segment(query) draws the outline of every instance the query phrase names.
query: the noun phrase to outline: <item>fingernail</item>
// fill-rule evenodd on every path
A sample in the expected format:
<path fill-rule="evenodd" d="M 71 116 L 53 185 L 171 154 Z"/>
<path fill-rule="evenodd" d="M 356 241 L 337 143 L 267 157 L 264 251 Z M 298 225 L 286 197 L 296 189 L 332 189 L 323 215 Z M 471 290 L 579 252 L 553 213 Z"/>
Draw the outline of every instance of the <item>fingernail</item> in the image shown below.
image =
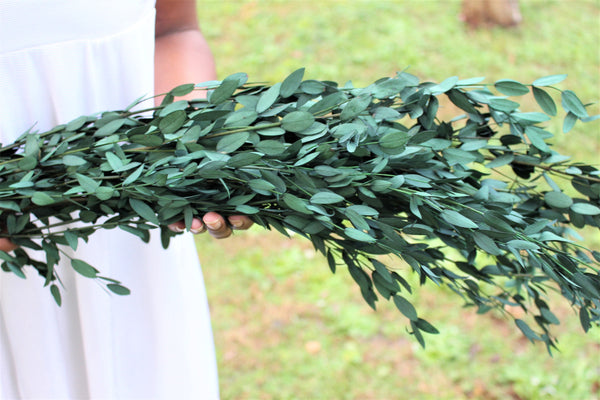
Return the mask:
<path fill-rule="evenodd" d="M 175 226 L 171 228 L 172 231 L 178 233 L 180 233 L 184 231 L 185 229 L 178 226 Z"/>
<path fill-rule="evenodd" d="M 233 219 L 235 220 L 230 220 L 230 224 L 235 228 L 241 228 L 243 225 L 243 221 L 238 219 Z"/>
<path fill-rule="evenodd" d="M 213 221 L 206 222 L 206 220 L 205 223 L 209 229 L 213 230 L 217 230 L 221 228 L 222 227 L 222 223 L 220 220 L 217 220 Z"/>
<path fill-rule="evenodd" d="M 191 233 L 196 234 L 202 233 L 205 230 L 202 228 L 195 229 L 191 228 L 190 231 Z"/>

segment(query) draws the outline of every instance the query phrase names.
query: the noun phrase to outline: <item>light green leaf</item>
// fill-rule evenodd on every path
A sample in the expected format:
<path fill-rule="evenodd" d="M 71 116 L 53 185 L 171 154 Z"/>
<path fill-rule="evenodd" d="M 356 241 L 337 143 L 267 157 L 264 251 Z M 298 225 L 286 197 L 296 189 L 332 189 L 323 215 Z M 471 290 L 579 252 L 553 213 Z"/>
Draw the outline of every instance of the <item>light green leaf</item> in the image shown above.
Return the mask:
<path fill-rule="evenodd" d="M 117 156 L 113 153 L 109 151 L 108 150 L 105 154 L 106 159 L 110 166 L 113 171 L 119 170 L 123 165 L 123 161 Z"/>
<path fill-rule="evenodd" d="M 96 189 L 100 186 L 100 183 L 89 177 L 81 174 L 76 174 L 76 177 L 78 182 L 87 193 L 91 194 L 95 193 Z"/>
<path fill-rule="evenodd" d="M 529 93 L 529 88 L 521 83 L 513 80 L 505 79 L 497 81 L 494 85 L 497 90 L 501 93 L 510 96 L 521 96 L 525 94 Z"/>
<path fill-rule="evenodd" d="M 474 229 L 478 228 L 478 225 L 469 219 L 458 212 L 453 210 L 443 210 L 440 214 L 444 220 L 452 225 L 465 228 L 469 228 Z"/>
<path fill-rule="evenodd" d="M 251 133 L 248 132 L 236 132 L 238 133 L 228 134 L 222 137 L 219 141 L 216 146 L 216 151 L 227 154 L 239 149 L 248 139 Z"/>
<path fill-rule="evenodd" d="M 350 238 L 361 242 L 373 243 L 377 241 L 377 239 L 376 239 L 367 233 L 357 229 L 349 227 L 348 227 L 344 229 L 344 234 Z"/>
<path fill-rule="evenodd" d="M 33 203 L 39 206 L 43 206 L 55 203 L 56 200 L 46 193 L 44 192 L 35 192 L 32 197 L 31 200 Z"/>
<path fill-rule="evenodd" d="M 562 209 L 570 207 L 573 203 L 572 198 L 567 195 L 561 192 L 555 191 L 550 191 L 544 194 L 544 201 L 551 207 Z"/>
<path fill-rule="evenodd" d="M 62 159 L 64 165 L 71 166 L 80 166 L 86 164 L 87 161 L 81 157 L 74 155 L 65 155 Z"/>
<path fill-rule="evenodd" d="M 280 94 L 280 90 L 282 85 L 281 83 L 276 83 L 263 93 L 261 95 L 257 103 L 256 108 L 256 112 L 260 114 L 268 109 L 275 103 L 278 98 Z"/>
<path fill-rule="evenodd" d="M 580 203 L 575 203 L 570 206 L 570 209 L 575 213 L 582 215 L 596 215 L 600 214 L 600 208 L 594 205 L 588 203 L 578 202 Z"/>
<path fill-rule="evenodd" d="M 564 119 L 563 126 L 563 133 L 567 133 L 572 129 L 576 122 L 578 118 L 576 115 L 569 111 L 565 117 Z"/>
<path fill-rule="evenodd" d="M 365 95 L 361 95 L 350 100 L 343 109 L 340 116 L 341 121 L 345 121 L 354 118 L 367 109 L 372 100 L 371 96 Z"/>
<path fill-rule="evenodd" d="M 285 115 L 281 121 L 283 129 L 290 132 L 301 132 L 309 128 L 313 124 L 314 120 L 314 116 L 306 111 L 294 111 Z"/>
<path fill-rule="evenodd" d="M 516 249 L 523 250 L 538 250 L 539 246 L 536 244 L 532 242 L 525 240 L 518 239 L 514 239 L 507 242 L 506 244 L 511 247 Z"/>
<path fill-rule="evenodd" d="M 579 99 L 575 93 L 569 90 L 566 90 L 562 92 L 561 98 L 562 104 L 566 111 L 568 111 L 572 113 L 576 116 L 580 118 L 585 118 L 589 116 L 583 104 Z"/>
<path fill-rule="evenodd" d="M 567 76 L 566 74 L 561 74 L 557 75 L 552 75 L 540 78 L 535 80 L 532 84 L 537 87 L 554 85 L 555 84 L 559 83 L 564 80 Z"/>
<path fill-rule="evenodd" d="M 109 199 L 115 194 L 115 190 L 111 187 L 104 186 L 100 186 L 96 189 L 95 193 L 96 197 L 100 200 L 105 201 Z"/>
<path fill-rule="evenodd" d="M 255 145 L 256 150 L 266 155 L 273 156 L 279 155 L 283 153 L 286 149 L 285 145 L 281 142 L 274 140 L 263 140 Z"/>
<path fill-rule="evenodd" d="M 123 181 L 122 185 L 125 186 L 131 185 L 133 183 L 140 177 L 144 169 L 144 165 L 141 165 Z"/>
<path fill-rule="evenodd" d="M 437 95 L 444 93 L 451 89 L 456 85 L 459 80 L 458 76 L 454 76 L 446 79 L 442 82 L 436 85 L 429 87 L 428 89 L 434 96 Z"/>
<path fill-rule="evenodd" d="M 328 191 L 322 191 L 315 194 L 311 197 L 310 202 L 314 204 L 333 204 L 341 202 L 345 200 L 344 197 L 336 193 Z"/>
<path fill-rule="evenodd" d="M 534 86 L 532 89 L 534 96 L 535 100 L 545 113 L 550 114 L 548 115 L 555 116 L 557 113 L 557 108 L 555 103 L 551 96 L 544 90 Z"/>

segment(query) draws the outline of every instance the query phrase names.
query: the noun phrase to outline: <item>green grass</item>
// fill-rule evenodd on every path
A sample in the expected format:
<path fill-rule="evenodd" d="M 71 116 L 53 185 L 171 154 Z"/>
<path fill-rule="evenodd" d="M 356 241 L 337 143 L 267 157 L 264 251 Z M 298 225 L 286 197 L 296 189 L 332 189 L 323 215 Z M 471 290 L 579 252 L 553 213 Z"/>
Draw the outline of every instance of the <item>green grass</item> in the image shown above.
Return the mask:
<path fill-rule="evenodd" d="M 421 349 L 407 332 L 405 321 L 392 304 L 381 303 L 375 313 L 363 301 L 352 280 L 343 270 L 334 275 L 306 241 L 286 239 L 276 233 L 267 233 L 257 228 L 222 242 L 198 237 L 198 249 L 203 265 L 212 313 L 223 399 L 540 399 L 591 400 L 599 397 L 600 389 L 600 331 L 584 335 L 572 310 L 558 297 L 552 300 L 563 323 L 555 329 L 561 350 L 550 359 L 542 346 L 529 344 L 519 333 L 514 324 L 498 315 L 477 316 L 472 309 L 463 309 L 461 300 L 444 288 L 425 286 L 411 297 L 421 314 L 442 331 L 439 335 L 427 337 L 427 349 Z M 201 1 L 198 18 L 215 55 L 220 77 L 244 70 L 252 81 L 278 82 L 298 67 L 306 67 L 306 77 L 366 85 L 379 78 L 407 68 L 422 79 L 440 81 L 455 74 L 463 78 L 485 75 L 489 82 L 507 77 L 527 83 L 541 76 L 564 73 L 570 76 L 560 87 L 574 90 L 585 103 L 600 101 L 600 3 L 594 0 L 564 1 L 520 0 L 524 23 L 516 29 L 466 30 L 459 20 L 460 0 L 368 1 Z M 560 134 L 560 122 L 552 122 L 557 150 L 578 160 L 596 163 L 600 149 L 600 122 L 579 126 L 567 135 Z M 584 231 L 588 247 L 600 248 L 598 232 Z M 592 114 L 600 113 L 597 103 L 589 108 Z M 523 107 L 534 107 L 533 100 Z"/>

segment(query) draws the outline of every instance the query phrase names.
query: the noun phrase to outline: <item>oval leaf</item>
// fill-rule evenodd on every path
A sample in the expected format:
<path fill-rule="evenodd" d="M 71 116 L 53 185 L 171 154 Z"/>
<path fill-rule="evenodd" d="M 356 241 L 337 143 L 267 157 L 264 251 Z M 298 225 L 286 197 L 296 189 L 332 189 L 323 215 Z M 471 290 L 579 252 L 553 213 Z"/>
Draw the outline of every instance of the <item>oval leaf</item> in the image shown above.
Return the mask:
<path fill-rule="evenodd" d="M 504 79 L 506 80 L 501 80 L 497 81 L 494 85 L 497 90 L 501 93 L 510 96 L 521 96 L 525 94 L 529 93 L 529 88 L 521 83 L 513 80 Z"/>

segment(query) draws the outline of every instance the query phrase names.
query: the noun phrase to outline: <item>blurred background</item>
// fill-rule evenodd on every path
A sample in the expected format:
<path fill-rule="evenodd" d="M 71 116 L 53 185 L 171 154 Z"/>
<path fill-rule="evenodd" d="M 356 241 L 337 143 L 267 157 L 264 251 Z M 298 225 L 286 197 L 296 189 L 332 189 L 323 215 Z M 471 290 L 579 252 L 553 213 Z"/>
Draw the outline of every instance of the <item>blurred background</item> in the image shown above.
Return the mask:
<path fill-rule="evenodd" d="M 529 343 L 510 320 L 493 313 L 478 315 L 445 287 L 422 286 L 410 298 L 422 315 L 440 330 L 440 335 L 427 335 L 427 349 L 422 349 L 408 332 L 405 320 L 393 305 L 380 300 L 376 313 L 365 304 L 354 282 L 342 268 L 334 276 L 309 242 L 256 228 L 220 242 L 201 235 L 197 240 L 211 306 L 223 399 L 535 399 L 592 400 L 600 397 L 600 328 L 585 335 L 572 308 L 559 296 L 550 299 L 562 323 L 553 330 L 558 337 L 560 351 L 549 357 L 543 345 Z M 305 79 L 329 80 L 362 86 L 405 69 L 423 80 L 441 81 L 455 75 L 464 78 L 484 76 L 489 83 L 506 77 L 527 84 L 542 76 L 567 73 L 569 78 L 558 86 L 575 91 L 584 103 L 596 103 L 588 108 L 591 115 L 600 113 L 600 0 L 475 0 L 471 15 L 460 0 L 348 1 L 200 1 L 198 12 L 201 28 L 214 52 L 220 79 L 236 72 L 248 72 L 251 81 L 277 83 L 297 68 L 306 67 Z M 561 113 L 550 125 L 557 150 L 584 162 L 599 164 L 600 122 L 580 125 L 566 135 L 561 133 Z M 600 234 L 584 230 L 585 245 L 600 250 Z M 498 6 L 505 6 L 498 25 L 483 15 Z M 532 97 L 523 102 L 524 111 L 536 111 Z M 404 276 L 416 285 L 416 278 L 408 273 Z M 402 270 L 400 261 L 389 260 Z"/>

